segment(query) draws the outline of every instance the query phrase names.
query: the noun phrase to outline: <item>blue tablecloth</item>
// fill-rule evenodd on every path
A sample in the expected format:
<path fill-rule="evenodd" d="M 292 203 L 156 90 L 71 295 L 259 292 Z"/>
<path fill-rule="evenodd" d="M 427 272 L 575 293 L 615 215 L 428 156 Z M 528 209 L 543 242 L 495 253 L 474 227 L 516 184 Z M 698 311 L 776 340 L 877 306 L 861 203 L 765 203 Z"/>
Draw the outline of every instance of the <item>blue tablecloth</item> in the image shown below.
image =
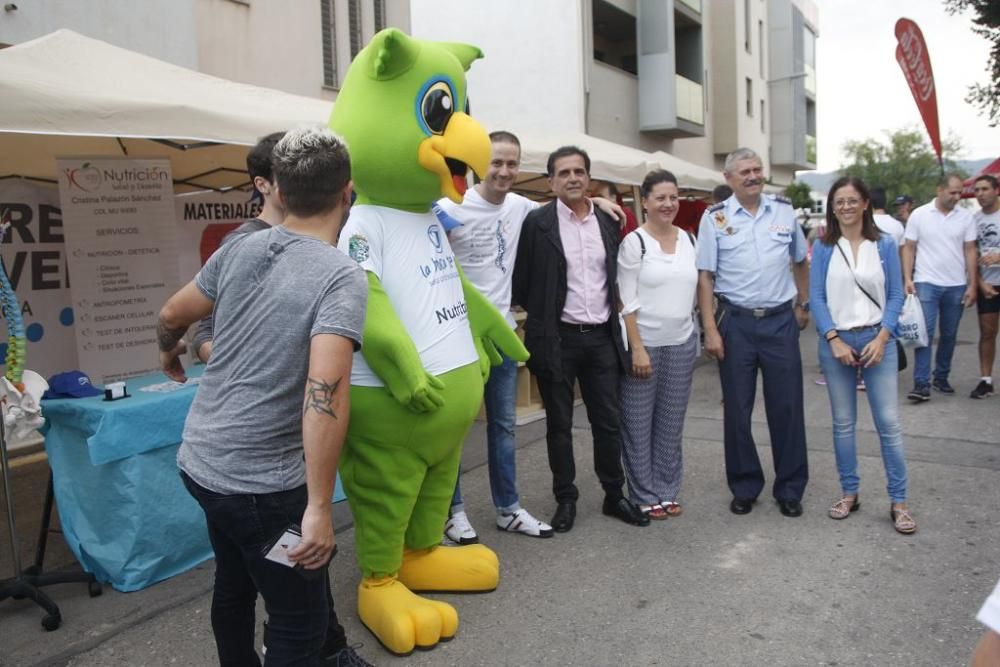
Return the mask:
<path fill-rule="evenodd" d="M 139 590 L 194 567 L 212 556 L 203 511 L 187 492 L 179 478 L 176 459 L 186 417 L 196 392 L 194 384 L 177 385 L 158 373 L 127 381 L 129 398 L 109 402 L 100 397 L 43 401 L 45 445 L 53 472 L 55 494 L 65 540 L 85 570 L 121 591 Z M 187 369 L 190 378 L 200 377 L 203 365 Z M 344 499 L 338 478 L 334 501 Z M 143 387 L 170 388 L 174 391 L 142 391 Z"/>

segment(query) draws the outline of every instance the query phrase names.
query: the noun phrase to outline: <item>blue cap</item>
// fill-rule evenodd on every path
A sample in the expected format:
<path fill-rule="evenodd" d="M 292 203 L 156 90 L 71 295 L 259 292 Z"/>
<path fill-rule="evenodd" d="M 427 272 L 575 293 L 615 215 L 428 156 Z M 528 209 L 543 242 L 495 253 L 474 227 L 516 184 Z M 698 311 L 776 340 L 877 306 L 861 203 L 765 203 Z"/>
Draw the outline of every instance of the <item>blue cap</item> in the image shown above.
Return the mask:
<path fill-rule="evenodd" d="M 49 388 L 42 397 L 45 399 L 81 398 L 102 395 L 103 391 L 94 387 L 89 377 L 81 371 L 70 371 L 53 375 L 48 381 Z"/>

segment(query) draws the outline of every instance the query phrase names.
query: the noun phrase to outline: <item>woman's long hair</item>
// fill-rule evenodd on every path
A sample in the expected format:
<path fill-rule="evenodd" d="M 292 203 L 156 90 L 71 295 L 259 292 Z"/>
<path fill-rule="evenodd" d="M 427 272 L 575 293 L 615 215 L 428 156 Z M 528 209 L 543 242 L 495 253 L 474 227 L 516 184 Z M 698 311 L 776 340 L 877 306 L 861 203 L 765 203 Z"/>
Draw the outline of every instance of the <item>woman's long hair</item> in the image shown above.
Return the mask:
<path fill-rule="evenodd" d="M 836 244 L 842 236 L 840 225 L 834 210 L 834 201 L 837 191 L 846 186 L 852 186 L 862 198 L 865 205 L 862 220 L 862 238 L 876 242 L 880 239 L 881 233 L 874 221 L 870 191 L 860 178 L 853 176 L 844 176 L 835 181 L 829 191 L 826 209 L 826 230 L 822 239 L 823 243 L 831 246 Z"/>

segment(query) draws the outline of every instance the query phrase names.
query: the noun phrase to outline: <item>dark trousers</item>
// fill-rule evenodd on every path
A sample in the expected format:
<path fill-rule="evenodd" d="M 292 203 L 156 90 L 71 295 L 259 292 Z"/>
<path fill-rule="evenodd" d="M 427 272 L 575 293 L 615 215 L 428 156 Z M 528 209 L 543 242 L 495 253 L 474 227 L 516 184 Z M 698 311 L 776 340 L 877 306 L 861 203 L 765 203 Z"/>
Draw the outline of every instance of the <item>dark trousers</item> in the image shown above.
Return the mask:
<path fill-rule="evenodd" d="M 263 550 L 291 524 L 299 525 L 307 503 L 307 491 L 305 485 L 285 492 L 254 495 L 222 495 L 203 488 L 182 472 L 181 476 L 187 489 L 204 510 L 216 563 L 215 584 L 211 612 L 211 620 L 221 666 L 257 666 L 261 664 L 254 648 L 256 598 L 258 593 L 263 597 L 268 618 L 264 639 L 267 665 L 316 665 L 321 657 L 346 646 L 346 637 L 334 611 L 327 571 L 320 577 L 306 579 L 291 568 L 265 559 Z"/>
<path fill-rule="evenodd" d="M 719 303 L 720 330 L 724 343 L 724 359 L 719 365 L 724 404 L 724 443 L 727 480 L 734 498 L 756 498 L 764 487 L 764 476 L 751 431 L 751 419 L 756 393 L 758 369 L 762 372 L 766 415 L 770 434 L 775 476 L 773 495 L 776 499 L 801 500 L 808 478 L 808 472 L 804 419 L 802 365 L 799 347 L 799 331 L 792 309 L 757 319 L 747 312 L 737 312 L 726 304 Z"/>
<path fill-rule="evenodd" d="M 607 497 L 615 500 L 622 497 L 624 478 L 621 462 L 621 443 L 619 401 L 619 364 L 612 337 L 606 324 L 584 332 L 565 326 L 560 327 L 561 347 L 562 379 L 556 382 L 549 377 L 538 377 L 537 382 L 546 411 L 548 459 L 553 476 L 553 491 L 557 502 L 576 502 L 580 493 L 574 483 L 576 470 L 572 444 L 574 384 L 578 379 L 592 432 L 594 463 L 597 476 Z"/>

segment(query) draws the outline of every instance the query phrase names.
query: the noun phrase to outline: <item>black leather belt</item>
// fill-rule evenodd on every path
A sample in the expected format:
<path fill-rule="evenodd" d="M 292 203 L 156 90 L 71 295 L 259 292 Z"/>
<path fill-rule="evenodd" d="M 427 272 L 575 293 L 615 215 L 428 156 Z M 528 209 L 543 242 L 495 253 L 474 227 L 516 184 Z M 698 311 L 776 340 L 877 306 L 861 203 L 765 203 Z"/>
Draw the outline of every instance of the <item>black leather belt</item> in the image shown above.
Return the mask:
<path fill-rule="evenodd" d="M 559 326 L 562 329 L 579 333 L 588 333 L 604 327 L 606 323 L 594 324 L 587 324 L 569 323 L 560 321 Z"/>
<path fill-rule="evenodd" d="M 855 333 L 863 332 L 875 329 L 880 329 L 882 325 L 878 324 L 879 325 L 868 325 L 850 328 L 845 330 L 847 331 Z"/>
<path fill-rule="evenodd" d="M 736 315 L 751 316 L 758 319 L 764 318 L 790 310 L 793 305 L 793 300 L 768 308 L 745 308 L 734 304 L 724 297 L 720 295 L 716 295 L 720 302 L 724 304 L 726 311 Z"/>

